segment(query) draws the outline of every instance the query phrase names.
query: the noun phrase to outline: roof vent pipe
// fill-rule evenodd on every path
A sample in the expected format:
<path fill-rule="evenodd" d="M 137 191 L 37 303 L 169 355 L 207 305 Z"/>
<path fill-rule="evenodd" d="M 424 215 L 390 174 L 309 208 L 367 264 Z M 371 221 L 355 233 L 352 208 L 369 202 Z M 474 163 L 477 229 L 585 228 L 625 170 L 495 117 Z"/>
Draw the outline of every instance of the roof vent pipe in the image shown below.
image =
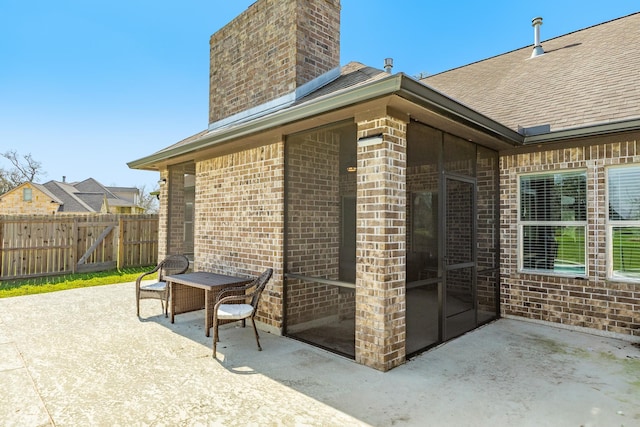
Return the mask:
<path fill-rule="evenodd" d="M 385 58 L 384 62 L 384 66 L 385 70 L 387 73 L 391 73 L 391 69 L 393 68 L 393 59 L 391 58 Z"/>
<path fill-rule="evenodd" d="M 538 56 L 544 54 L 544 51 L 541 45 L 540 38 L 540 27 L 542 24 L 542 17 L 537 17 L 532 20 L 532 25 L 534 28 L 534 44 L 533 51 L 531 55 L 531 59 Z"/>

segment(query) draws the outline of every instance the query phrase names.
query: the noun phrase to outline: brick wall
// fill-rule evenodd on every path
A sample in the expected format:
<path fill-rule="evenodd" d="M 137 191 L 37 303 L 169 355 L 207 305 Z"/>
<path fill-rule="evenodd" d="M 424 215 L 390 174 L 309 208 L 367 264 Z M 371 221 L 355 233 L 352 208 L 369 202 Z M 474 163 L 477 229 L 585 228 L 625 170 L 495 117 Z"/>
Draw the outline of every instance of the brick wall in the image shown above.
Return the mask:
<path fill-rule="evenodd" d="M 282 286 L 284 203 L 283 199 L 284 167 L 283 143 L 276 143 L 223 156 L 196 163 L 195 250 L 195 271 L 207 271 L 238 275 L 256 275 L 269 267 L 274 268 L 274 274 L 262 296 L 257 318 L 277 332 L 282 329 Z"/>
<path fill-rule="evenodd" d="M 477 277 L 476 288 L 479 312 L 497 313 L 498 298 L 497 298 L 498 282 L 497 278 L 499 265 L 497 253 L 498 249 L 498 194 L 497 190 L 499 175 L 498 165 L 499 161 L 497 152 L 477 146 L 478 151 L 476 168 L 477 186 L 477 228 L 476 233 L 477 255 Z"/>
<path fill-rule="evenodd" d="M 213 35 L 210 40 L 210 105 L 209 124 L 290 93 L 299 86 L 339 66 L 339 40 L 340 0 L 259 0 L 231 22 Z"/>
<path fill-rule="evenodd" d="M 640 140 L 635 136 L 627 139 L 609 137 L 605 140 L 595 141 L 595 145 L 565 146 L 542 151 L 503 155 L 500 160 L 501 200 L 501 309 L 503 314 L 518 316 L 573 326 L 592 328 L 597 330 L 640 337 L 640 283 L 619 282 L 607 279 L 607 235 L 606 166 L 620 164 L 640 163 Z M 587 280 L 545 275 L 518 273 L 517 268 L 518 251 L 517 240 L 518 190 L 518 174 L 545 171 L 571 170 L 579 168 L 587 170 L 587 260 L 589 274 Z"/>
<path fill-rule="evenodd" d="M 379 118 L 358 120 L 358 193 L 356 258 L 356 361 L 383 371 L 388 370 L 405 362 L 406 316 L 405 281 L 406 233 L 406 187 L 405 183 L 406 163 L 406 139 L 407 123 L 390 116 L 384 116 Z"/>
<path fill-rule="evenodd" d="M 56 213 L 60 205 L 57 203 L 52 203 L 51 197 L 47 195 L 28 183 L 4 194 L 0 200 L 0 214 L 7 215 L 51 215 Z M 32 201 L 27 201 L 23 200 L 23 191 L 26 187 L 32 190 Z"/>

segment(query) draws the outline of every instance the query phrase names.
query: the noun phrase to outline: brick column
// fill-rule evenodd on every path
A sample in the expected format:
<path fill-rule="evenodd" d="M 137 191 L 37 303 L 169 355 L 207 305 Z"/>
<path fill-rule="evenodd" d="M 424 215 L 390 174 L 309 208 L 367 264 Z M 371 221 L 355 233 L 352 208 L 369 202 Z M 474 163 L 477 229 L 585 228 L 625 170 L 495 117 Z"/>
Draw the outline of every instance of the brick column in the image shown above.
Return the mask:
<path fill-rule="evenodd" d="M 356 117 L 358 128 L 357 188 L 356 299 L 356 361 L 382 371 L 386 371 L 405 362 L 406 319 L 405 278 L 406 238 L 406 136 L 407 123 L 392 116 L 386 110 L 372 118 Z"/>
<path fill-rule="evenodd" d="M 159 208 L 158 217 L 159 221 L 158 232 L 158 261 L 160 261 L 167 256 L 168 234 L 168 214 L 169 210 L 168 197 L 169 192 L 167 182 L 159 187 Z M 160 171 L 160 180 L 165 179 L 168 181 L 169 172 L 165 169 Z"/>
<path fill-rule="evenodd" d="M 167 190 L 167 222 L 166 251 L 166 255 L 183 254 L 185 246 L 184 241 L 185 198 L 184 196 L 185 192 L 184 186 L 185 182 L 184 178 L 185 170 L 182 165 L 169 167 L 167 178 L 167 182 L 165 186 Z"/>

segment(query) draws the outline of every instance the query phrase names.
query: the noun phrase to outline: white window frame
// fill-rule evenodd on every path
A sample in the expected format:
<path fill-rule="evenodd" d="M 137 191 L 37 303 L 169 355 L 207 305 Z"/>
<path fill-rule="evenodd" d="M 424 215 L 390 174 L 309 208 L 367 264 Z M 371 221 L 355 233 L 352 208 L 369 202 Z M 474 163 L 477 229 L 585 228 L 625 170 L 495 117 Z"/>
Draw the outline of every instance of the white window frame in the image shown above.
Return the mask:
<path fill-rule="evenodd" d="M 583 173 L 585 176 L 585 197 L 588 198 L 587 184 L 588 175 L 586 169 L 573 169 L 569 170 L 553 170 L 517 174 L 517 228 L 518 250 L 517 268 L 520 273 L 567 277 L 574 277 L 587 278 L 589 274 L 588 253 L 588 209 L 585 213 L 585 221 L 528 221 L 522 220 L 521 209 L 522 205 L 521 200 L 521 179 L 524 177 L 570 174 Z M 569 271 L 565 272 L 545 269 L 524 268 L 524 230 L 526 226 L 576 227 L 581 227 L 584 231 L 584 273 L 577 273 Z"/>
<path fill-rule="evenodd" d="M 33 192 L 32 188 L 28 187 L 24 187 L 26 188 L 23 188 L 23 201 L 26 202 L 32 202 L 33 200 Z"/>
<path fill-rule="evenodd" d="M 613 258 L 614 254 L 613 243 L 613 229 L 616 227 L 621 227 L 626 228 L 635 227 L 640 228 L 640 219 L 636 220 L 611 220 L 609 216 L 610 196 L 609 190 L 610 170 L 627 168 L 640 170 L 640 164 L 630 164 L 628 165 L 624 165 L 606 166 L 605 171 L 606 204 L 605 207 L 606 211 L 607 245 L 607 278 L 611 280 L 619 281 L 640 283 L 640 274 L 636 275 L 628 275 L 616 274 L 614 271 L 614 262 Z"/>

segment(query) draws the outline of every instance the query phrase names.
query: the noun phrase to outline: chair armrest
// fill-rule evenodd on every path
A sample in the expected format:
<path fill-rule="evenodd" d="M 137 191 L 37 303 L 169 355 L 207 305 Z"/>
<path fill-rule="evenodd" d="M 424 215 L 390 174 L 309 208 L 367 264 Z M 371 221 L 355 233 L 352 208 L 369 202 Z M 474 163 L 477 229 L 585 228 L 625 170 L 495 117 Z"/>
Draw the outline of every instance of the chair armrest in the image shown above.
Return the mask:
<path fill-rule="evenodd" d="M 218 292 L 216 299 L 216 303 L 222 299 L 222 298 L 226 298 L 225 295 L 230 294 L 233 296 L 239 296 L 245 298 L 250 295 L 254 293 L 246 294 L 244 292 L 249 289 L 256 286 L 256 281 L 254 280 L 249 283 L 243 286 L 226 288 Z M 233 295 L 238 292 L 243 292 L 243 295 Z"/>
<path fill-rule="evenodd" d="M 145 276 L 150 275 L 156 272 L 160 269 L 161 265 L 157 265 L 155 268 L 147 272 L 142 273 L 136 280 L 136 286 L 139 287 L 141 282 Z"/>
<path fill-rule="evenodd" d="M 218 307 L 223 304 L 230 302 L 237 301 L 246 301 L 247 299 L 248 298 L 252 296 L 252 294 L 244 294 L 242 295 L 230 295 L 220 299 L 217 299 L 216 304 L 215 302 L 214 310 L 217 311 Z"/>

